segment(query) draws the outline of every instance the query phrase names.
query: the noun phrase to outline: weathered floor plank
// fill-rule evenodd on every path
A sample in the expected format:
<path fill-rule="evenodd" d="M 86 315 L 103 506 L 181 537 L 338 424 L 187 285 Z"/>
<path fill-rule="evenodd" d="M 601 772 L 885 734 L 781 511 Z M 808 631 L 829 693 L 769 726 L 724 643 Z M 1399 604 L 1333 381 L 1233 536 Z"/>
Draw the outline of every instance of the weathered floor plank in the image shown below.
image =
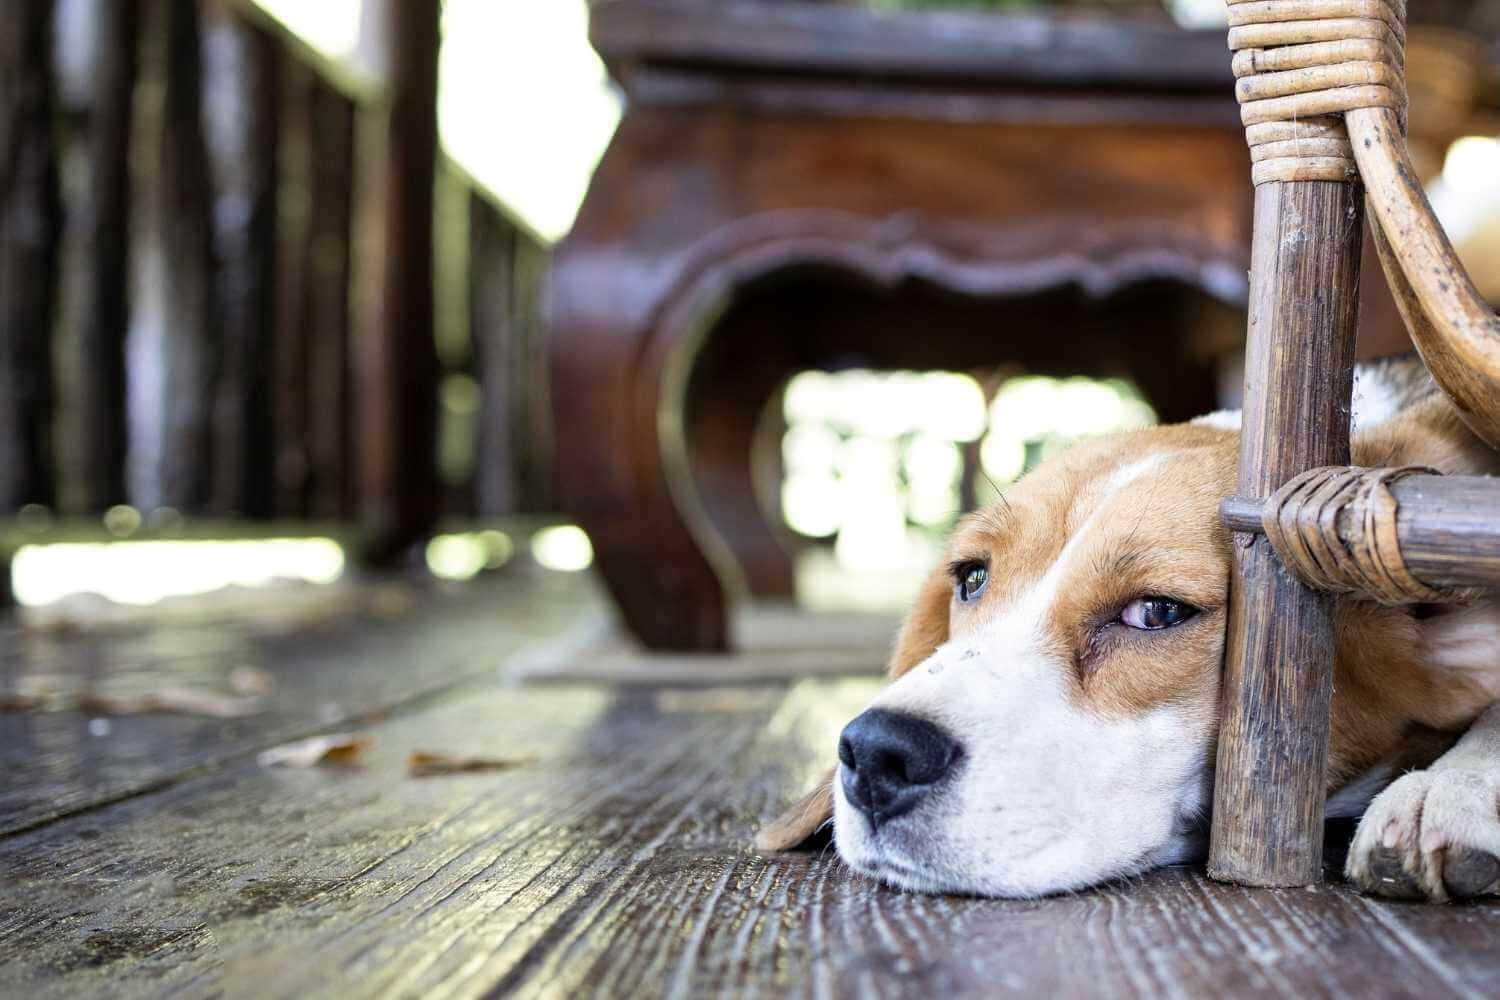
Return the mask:
<path fill-rule="evenodd" d="M 228 695 L 234 669 L 251 666 L 270 688 L 252 713 L 238 718 L 153 714 L 108 717 L 76 710 L 0 712 L 0 834 L 20 830 L 146 790 L 309 732 L 350 724 L 496 669 L 528 646 L 543 643 L 561 653 L 559 638 L 571 628 L 599 630 L 606 618 L 601 599 L 584 578 L 518 567 L 516 572 L 465 588 L 411 587 L 392 582 L 353 596 L 309 595 L 308 617 L 288 634 L 243 622 L 111 628 L 89 633 L 0 630 L 0 695 L 29 691 L 141 694 L 172 687 Z"/>
<path fill-rule="evenodd" d="M 0 841 L 0 992 L 6 995 L 231 996 L 950 996 L 1492 996 L 1500 994 L 1500 906 L 1406 907 L 1364 901 L 1341 887 L 1282 891 L 1224 888 L 1182 869 L 1056 900 L 1000 901 L 928 897 L 885 890 L 847 872 L 831 853 L 762 857 L 748 848 L 752 828 L 823 765 L 837 727 L 870 697 L 874 679 L 780 681 L 726 686 L 564 683 L 519 687 L 499 677 L 370 726 L 377 744 L 361 768 L 277 772 L 242 763 Z M 414 749 L 536 757 L 535 764 L 505 773 L 426 779 L 405 776 L 404 757 Z"/>

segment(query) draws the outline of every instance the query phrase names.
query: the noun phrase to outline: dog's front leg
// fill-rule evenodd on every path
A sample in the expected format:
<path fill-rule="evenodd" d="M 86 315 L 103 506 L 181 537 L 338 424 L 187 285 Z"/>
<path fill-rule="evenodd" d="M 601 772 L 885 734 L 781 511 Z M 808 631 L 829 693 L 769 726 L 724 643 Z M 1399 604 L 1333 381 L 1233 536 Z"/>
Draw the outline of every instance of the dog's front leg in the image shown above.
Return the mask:
<path fill-rule="evenodd" d="M 1455 746 L 1428 769 L 1404 775 L 1375 798 L 1362 818 L 1348 858 L 1346 876 L 1364 892 L 1395 898 L 1441 901 L 1470 898 L 1500 891 L 1500 706 L 1498 702 L 1483 713 Z"/>

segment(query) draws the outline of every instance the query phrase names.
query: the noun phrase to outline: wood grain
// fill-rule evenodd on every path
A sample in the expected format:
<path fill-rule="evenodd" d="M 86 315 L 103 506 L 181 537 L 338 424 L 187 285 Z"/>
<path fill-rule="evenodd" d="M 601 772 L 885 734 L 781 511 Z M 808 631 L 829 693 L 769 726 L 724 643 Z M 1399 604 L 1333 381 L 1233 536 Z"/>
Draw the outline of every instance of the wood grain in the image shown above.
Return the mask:
<path fill-rule="evenodd" d="M 364 558 L 374 564 L 395 562 L 430 530 L 438 511 L 436 449 L 439 366 L 434 338 L 434 191 L 438 144 L 437 103 L 440 3 L 436 0 L 405 0 L 385 5 L 392 50 L 390 102 L 386 117 L 383 229 L 380 266 L 380 306 L 374 329 L 361 338 L 360 433 L 361 526 L 365 534 Z"/>
<path fill-rule="evenodd" d="M 1391 490 L 1399 505 L 1396 527 L 1402 555 L 1413 574 L 1429 585 L 1443 587 L 1500 586 L 1500 480 L 1488 477 L 1420 476 L 1398 481 Z M 1226 525 L 1236 532 L 1256 533 L 1261 529 L 1261 504 L 1237 499 L 1226 500 L 1221 509 Z M 1340 533 L 1346 532 L 1347 511 L 1340 519 Z"/>
<path fill-rule="evenodd" d="M 475 189 L 468 195 L 470 324 L 478 379 L 481 386 L 475 491 L 478 510 L 482 516 L 499 516 L 546 510 L 550 499 L 549 432 L 550 417 L 545 397 L 536 387 L 545 381 L 546 335 L 539 322 L 538 299 L 548 252 L 535 237 L 507 217 L 487 195 Z"/>
<path fill-rule="evenodd" d="M 899 12 L 740 0 L 708 4 L 670 0 L 610 0 L 596 5 L 591 18 L 591 38 L 605 59 L 622 64 L 651 62 L 792 73 L 798 72 L 1073 87 L 1086 86 L 1215 90 L 1229 97 L 1234 82 L 1219 30 L 1187 32 L 1165 19 L 1138 16 L 1076 13 L 1071 15 L 948 11 Z"/>
<path fill-rule="evenodd" d="M 1364 107 L 1346 115 L 1356 160 L 1369 191 L 1369 203 L 1379 228 L 1375 242 L 1389 285 L 1415 344 L 1432 373 L 1469 427 L 1492 446 L 1500 447 L 1500 317 L 1474 286 L 1431 208 L 1407 152 L 1406 138 L 1394 110 Z"/>
<path fill-rule="evenodd" d="M 134 117 L 133 102 L 139 66 L 140 0 L 122 0 L 95 5 L 99 20 L 99 59 L 95 72 L 88 128 L 91 181 L 83 222 L 87 252 L 84 264 L 76 372 L 78 410 L 76 452 L 80 505 L 85 513 L 99 513 L 126 500 L 127 413 L 125 347 L 130 315 L 129 256 L 132 190 L 130 156 Z"/>
<path fill-rule="evenodd" d="M 89 735 L 90 715 L 76 710 L 0 713 L 0 835 L 126 798 L 322 728 L 358 726 L 395 706 L 425 698 L 491 671 L 507 659 L 515 669 L 544 670 L 553 666 L 534 646 L 545 636 L 559 652 L 570 648 L 571 627 L 591 635 L 603 612 L 599 600 L 578 577 L 537 572 L 518 566 L 456 594 L 385 584 L 358 591 L 287 593 L 282 613 L 244 612 L 226 622 L 212 617 L 69 636 L 0 628 L 0 694 L 37 690 L 145 693 L 175 687 L 226 695 L 234 668 L 251 667 L 265 677 L 269 690 L 256 711 L 236 719 L 186 715 L 115 716 L 102 736 Z M 302 623 L 289 633 L 273 622 Z M 398 615 L 379 610 L 406 606 Z"/>
<path fill-rule="evenodd" d="M 548 319 L 561 503 L 591 534 L 601 569 L 631 630 L 655 649 L 723 649 L 729 644 L 728 614 L 742 576 L 763 591 L 786 590 L 787 560 L 750 489 L 753 430 L 776 383 L 803 367 L 993 366 L 1045 357 L 1068 374 L 1129 350 L 1150 380 L 1168 386 L 1167 412 L 1212 384 L 1201 361 L 1184 360 L 1185 327 L 1161 322 L 1169 281 L 1230 301 L 1243 296 L 1249 232 L 1248 159 L 1226 76 L 1165 92 L 1139 63 L 1140 77 L 1069 89 L 994 73 L 960 84 L 937 68 L 932 78 L 861 72 L 830 27 L 825 66 L 778 58 L 768 40 L 779 17 L 912 26 L 899 45 L 916 67 L 922 51 L 947 53 L 966 44 L 948 29 L 977 19 L 895 18 L 832 8 L 767 7 L 764 37 L 741 5 L 711 12 L 673 5 L 687 27 L 671 28 L 667 5 L 618 5 L 597 10 L 593 36 L 602 49 L 623 54 L 614 65 L 631 99 L 572 230 L 556 251 Z M 1156 291 L 1157 320 L 1085 340 L 1076 323 L 1087 306 L 1138 284 Z M 715 340 L 748 336 L 762 348 L 741 383 L 697 377 L 696 368 L 736 354 Z M 731 314 L 779 287 L 783 311 L 741 321 Z M 730 33 L 748 36 L 739 58 L 766 57 L 754 72 L 724 62 Z M 1070 34 L 1074 21 L 1059 17 L 1056 36 L 1100 41 L 1099 59 L 1113 59 L 1097 33 Z M 959 295 L 973 299 L 970 326 L 948 329 Z M 1004 103 L 1004 115 L 990 116 L 991 99 Z M 681 54 L 703 44 L 697 62 Z M 1109 374 L 1137 375 L 1122 363 Z"/>
<path fill-rule="evenodd" d="M 321 76 L 310 75 L 301 96 L 308 102 L 307 159 L 301 164 L 311 197 L 305 234 L 308 267 L 301 327 L 305 332 L 305 372 L 309 390 L 308 421 L 304 436 L 308 470 L 306 508 L 313 518 L 353 518 L 355 511 L 355 493 L 350 286 L 353 246 L 353 193 L 355 186 L 355 104 Z"/>
<path fill-rule="evenodd" d="M 858 710 L 878 683 L 872 679 L 698 689 L 572 685 L 535 690 L 482 685 L 372 727 L 376 745 L 360 769 L 269 770 L 234 763 L 140 798 L 0 841 L 0 870 L 13 890 L 0 899 L 0 990 L 33 997 L 203 995 L 730 997 L 1067 996 L 1194 998 L 1204 996 L 1493 996 L 1500 983 L 1492 945 L 1500 926 L 1500 906 L 1408 907 L 1365 901 L 1339 885 L 1310 890 L 1246 890 L 1220 886 L 1182 868 L 1055 899 L 1009 901 L 927 896 L 888 890 L 849 873 L 831 851 L 761 857 L 748 848 L 751 831 L 813 773 L 841 719 Z M 409 752 L 438 748 L 537 759 L 532 766 L 501 773 L 412 780 L 404 775 Z"/>
<path fill-rule="evenodd" d="M 162 9 L 166 66 L 160 151 L 159 213 L 163 252 L 172 278 L 165 285 L 164 345 L 162 349 L 164 430 L 160 450 L 160 501 L 183 512 L 201 512 L 210 504 L 212 483 L 214 386 L 220 363 L 221 307 L 213 229 L 214 191 L 203 120 L 202 17 L 198 0 L 166 0 Z"/>
<path fill-rule="evenodd" d="M 51 66 L 54 0 L 23 0 L 9 7 L 0 22 L 0 510 L 9 511 L 28 503 L 52 504 L 56 497 L 56 472 L 52 455 L 53 383 L 51 363 L 62 225 L 56 128 L 54 122 L 55 91 Z"/>
<path fill-rule="evenodd" d="M 273 513 L 275 450 L 272 419 L 273 378 L 272 360 L 276 321 L 278 254 L 278 191 L 280 182 L 282 82 L 284 55 L 277 37 L 223 9 L 210 7 L 207 95 L 225 102 L 238 114 L 229 117 L 236 127 L 216 130 L 221 142 L 211 145 L 215 171 L 215 199 L 232 199 L 241 209 L 234 214 L 216 213 L 216 238 L 220 267 L 218 275 L 223 322 L 213 408 L 212 508 L 264 519 Z"/>
<path fill-rule="evenodd" d="M 350 292 L 353 220 L 355 109 L 352 102 L 304 64 L 288 62 L 284 76 L 283 174 L 278 315 L 273 344 L 274 379 L 273 420 L 277 459 L 274 479 L 276 512 L 283 517 L 352 518 L 355 508 Z"/>
<path fill-rule="evenodd" d="M 1282 569 L 1263 534 L 1235 536 L 1209 872 L 1216 878 L 1252 885 L 1306 885 L 1320 880 L 1329 720 L 1332 685 L 1333 597 L 1306 589 Z M 1363 217 L 1359 185 L 1317 181 L 1261 184 L 1257 188 L 1238 496 L 1263 499 L 1294 475 L 1314 466 L 1347 464 Z"/>

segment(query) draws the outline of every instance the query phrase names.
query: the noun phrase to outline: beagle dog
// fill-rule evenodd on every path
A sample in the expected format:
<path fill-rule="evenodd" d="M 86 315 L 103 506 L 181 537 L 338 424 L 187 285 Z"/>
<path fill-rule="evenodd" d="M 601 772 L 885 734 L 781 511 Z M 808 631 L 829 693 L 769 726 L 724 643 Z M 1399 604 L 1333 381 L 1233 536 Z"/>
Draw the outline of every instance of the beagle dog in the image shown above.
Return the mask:
<path fill-rule="evenodd" d="M 1013 486 L 999 503 L 966 517 L 953 532 L 946 561 L 927 578 L 896 642 L 888 670 L 892 683 L 842 731 L 834 773 L 758 837 L 764 851 L 793 848 L 830 822 L 839 856 L 853 869 L 905 890 L 1028 898 L 1077 889 L 1204 856 L 1211 801 L 1232 544 L 1217 511 L 1237 482 L 1238 416 L 1221 412 L 1197 421 L 1084 441 L 1041 465 Z M 1393 607 L 1348 598 L 1339 605 L 1328 792 L 1329 817 L 1363 817 L 1348 855 L 1347 877 L 1365 892 L 1438 901 L 1500 891 L 1500 627 L 1500 594 L 1452 605 Z M 1364 466 L 1427 465 L 1449 474 L 1500 474 L 1500 455 L 1473 437 L 1414 357 L 1363 368 L 1357 375 L 1353 461 Z"/>

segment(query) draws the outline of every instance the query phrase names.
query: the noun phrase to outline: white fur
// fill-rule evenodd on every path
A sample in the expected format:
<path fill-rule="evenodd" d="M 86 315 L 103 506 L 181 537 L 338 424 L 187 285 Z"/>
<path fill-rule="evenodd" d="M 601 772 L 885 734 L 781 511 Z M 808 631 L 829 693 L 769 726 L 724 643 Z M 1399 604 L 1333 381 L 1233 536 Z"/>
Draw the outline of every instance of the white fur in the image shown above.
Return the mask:
<path fill-rule="evenodd" d="M 840 781 L 835 782 L 835 838 L 841 855 L 852 867 L 907 889 L 1029 897 L 1077 888 L 1191 857 L 1200 847 L 1198 819 L 1206 812 L 1211 776 L 1212 722 L 1175 706 L 1128 718 L 1105 718 L 1075 705 L 1070 698 L 1070 661 L 1051 648 L 1043 624 L 1080 546 L 1109 500 L 1107 495 L 1028 592 L 961 638 L 951 641 L 877 697 L 874 706 L 932 720 L 961 742 L 965 755 L 958 772 L 909 815 L 883 824 L 878 835 L 844 797 Z M 1156 455 L 1118 470 L 1104 487 L 1111 495 L 1150 471 L 1167 456 Z"/>
<path fill-rule="evenodd" d="M 1381 855 L 1394 853 L 1414 889 L 1433 901 L 1445 901 L 1449 896 L 1442 876 L 1447 852 L 1461 847 L 1500 856 L 1500 704 L 1490 707 L 1450 751 L 1427 770 L 1405 775 L 1376 797 L 1362 819 L 1350 851 L 1346 869 L 1349 879 L 1366 891 L 1396 895 L 1414 894 L 1376 864 Z"/>
<path fill-rule="evenodd" d="M 1196 418 L 1191 421 L 1192 424 L 1209 427 L 1214 429 L 1239 432 L 1242 425 L 1242 412 L 1238 410 L 1219 410 Z"/>
<path fill-rule="evenodd" d="M 1392 365 L 1366 364 L 1356 367 L 1352 400 L 1352 429 L 1357 432 L 1371 429 L 1393 418 L 1412 402 L 1414 389 L 1411 368 L 1420 366 L 1420 361 L 1413 360 Z M 1218 410 L 1193 419 L 1190 423 L 1215 429 L 1239 432 L 1242 428 L 1242 412 L 1238 410 Z"/>
<path fill-rule="evenodd" d="M 1495 700 L 1500 700 L 1500 601 L 1488 599 L 1478 601 L 1464 608 L 1452 610 L 1422 623 L 1422 655 L 1434 668 L 1461 674 Z"/>
<path fill-rule="evenodd" d="M 1352 400 L 1353 430 L 1358 431 L 1367 430 L 1385 422 L 1398 414 L 1406 400 L 1391 381 L 1384 377 L 1381 369 L 1371 366 L 1356 368 Z"/>

